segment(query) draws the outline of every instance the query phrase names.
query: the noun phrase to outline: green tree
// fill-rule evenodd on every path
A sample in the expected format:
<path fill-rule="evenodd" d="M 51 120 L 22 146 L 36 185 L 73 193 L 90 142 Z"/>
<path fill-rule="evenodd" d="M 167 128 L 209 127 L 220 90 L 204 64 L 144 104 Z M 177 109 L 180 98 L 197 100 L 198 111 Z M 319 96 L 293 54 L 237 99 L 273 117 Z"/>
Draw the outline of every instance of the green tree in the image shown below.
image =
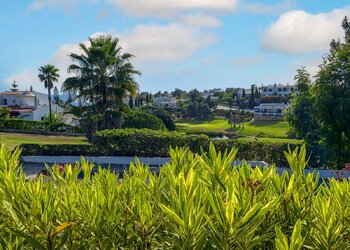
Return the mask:
<path fill-rule="evenodd" d="M 321 125 L 322 125 L 321 130 L 323 141 L 326 147 L 332 150 L 334 157 L 333 161 L 337 162 L 337 166 L 341 166 L 345 163 L 350 161 L 350 66 L 350 23 L 346 17 L 345 17 L 342 23 L 342 26 L 345 32 L 344 42 L 333 40 L 331 43 L 330 53 L 324 57 L 324 59 L 316 76 L 315 85 L 315 112 Z"/>
<path fill-rule="evenodd" d="M 161 119 L 164 124 L 169 131 L 174 131 L 176 128 L 176 126 L 173 119 L 171 115 L 168 111 L 163 108 L 161 108 L 154 110 L 152 113 L 158 117 L 160 119 Z"/>
<path fill-rule="evenodd" d="M 339 168 L 343 167 L 345 163 L 350 162 L 350 66 L 350 23 L 345 16 L 342 26 L 345 32 L 344 42 L 337 40 L 332 40 L 330 47 L 330 52 L 325 56 L 317 74 L 315 78 L 315 83 L 311 84 L 310 76 L 304 68 L 299 69 L 295 78 L 300 95 L 298 96 L 294 95 L 289 113 L 287 116 L 290 123 L 297 134 L 312 143 L 318 142 L 328 151 L 326 156 L 330 163 Z"/>
<path fill-rule="evenodd" d="M 130 61 L 134 56 L 128 53 L 122 53 L 122 49 L 119 43 L 119 39 L 108 35 L 89 39 L 90 46 L 88 47 L 84 44 L 80 44 L 83 54 L 78 55 L 73 53 L 69 55 L 75 63 L 68 67 L 68 72 L 75 73 L 75 76 L 67 78 L 63 84 L 63 91 L 74 91 L 76 95 L 73 100 L 82 100 L 85 107 L 87 125 L 88 137 L 90 140 L 95 130 L 100 130 L 112 128 L 121 128 L 123 123 L 123 114 L 129 110 L 128 106 L 123 103 L 122 99 L 129 94 L 136 96 L 138 92 L 138 85 L 133 76 L 142 74 L 135 69 Z M 93 119 L 88 119 L 88 117 L 93 117 Z"/>
<path fill-rule="evenodd" d="M 43 82 L 44 82 L 44 86 L 48 91 L 49 111 L 49 119 L 51 123 L 52 121 L 52 109 L 51 104 L 52 106 L 51 95 L 51 90 L 53 87 L 53 83 L 58 81 L 59 76 L 58 72 L 60 71 L 53 65 L 49 64 L 42 66 L 39 68 L 39 72 L 38 77 L 42 83 Z"/>

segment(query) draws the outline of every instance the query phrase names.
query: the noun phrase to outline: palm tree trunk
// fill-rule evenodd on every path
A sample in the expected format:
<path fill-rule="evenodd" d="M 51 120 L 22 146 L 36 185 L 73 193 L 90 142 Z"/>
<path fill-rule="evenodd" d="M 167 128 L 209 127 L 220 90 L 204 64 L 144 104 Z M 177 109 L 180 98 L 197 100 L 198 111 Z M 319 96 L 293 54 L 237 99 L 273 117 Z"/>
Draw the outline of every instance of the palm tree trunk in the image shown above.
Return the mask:
<path fill-rule="evenodd" d="M 51 95 L 50 86 L 48 86 L 48 94 L 49 108 L 49 120 L 51 124 L 52 122 L 52 114 L 51 99 Z"/>

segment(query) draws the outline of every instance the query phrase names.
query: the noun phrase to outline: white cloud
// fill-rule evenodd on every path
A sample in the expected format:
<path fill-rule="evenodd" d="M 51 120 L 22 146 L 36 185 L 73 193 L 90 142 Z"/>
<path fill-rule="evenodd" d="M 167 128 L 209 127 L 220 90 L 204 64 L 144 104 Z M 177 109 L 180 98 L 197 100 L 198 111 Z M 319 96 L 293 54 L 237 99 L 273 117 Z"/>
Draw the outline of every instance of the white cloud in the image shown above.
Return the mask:
<path fill-rule="evenodd" d="M 329 46 L 330 41 L 334 38 L 343 37 L 343 32 L 341 26 L 341 22 L 346 15 L 349 15 L 350 10 L 350 6 L 340 9 L 336 9 L 330 12 L 326 13 L 311 14 L 300 10 L 287 12 L 281 15 L 278 20 L 270 25 L 270 26 L 263 35 L 262 44 L 263 49 L 293 54 L 297 54 L 316 51 L 325 51 Z"/>
<path fill-rule="evenodd" d="M 238 58 L 233 61 L 234 65 L 239 66 L 247 66 L 257 64 L 266 60 L 267 59 L 263 56 L 257 55 L 259 56 L 243 56 Z"/>
<path fill-rule="evenodd" d="M 34 90 L 37 90 L 36 87 L 41 90 L 44 90 L 44 86 L 40 86 L 40 82 L 37 76 L 37 70 L 34 69 L 32 70 L 27 69 L 22 72 L 17 74 L 14 74 L 8 77 L 5 81 L 6 86 L 8 86 L 7 90 L 9 90 L 10 87 L 14 80 L 15 80 L 21 90 L 25 89 L 29 90 L 30 86 L 33 86 Z"/>
<path fill-rule="evenodd" d="M 185 59 L 189 57 L 200 48 L 206 47 L 215 42 L 216 37 L 208 33 L 204 33 L 197 29 L 182 25 L 172 23 L 168 25 L 138 25 L 133 31 L 120 34 L 121 41 L 125 44 L 125 49 L 135 55 L 138 60 L 147 61 L 147 60 L 170 61 L 176 61 Z"/>
<path fill-rule="evenodd" d="M 219 27 L 222 25 L 221 21 L 216 18 L 217 17 L 207 15 L 199 14 L 196 14 L 192 15 L 187 15 L 180 17 L 177 21 L 180 23 L 186 24 L 191 26 L 204 27 L 212 28 Z"/>
<path fill-rule="evenodd" d="M 133 62 L 139 70 L 143 63 L 173 61 L 180 61 L 186 59 L 202 48 L 214 43 L 216 39 L 215 36 L 209 33 L 204 33 L 197 29 L 178 24 L 173 23 L 166 25 L 137 25 L 132 31 L 120 33 L 114 32 L 98 32 L 90 36 L 95 37 L 99 35 L 111 34 L 120 38 L 121 46 L 128 52 L 137 56 Z M 68 55 L 71 53 L 81 53 L 78 43 L 74 44 L 64 44 L 56 51 L 50 59 L 42 63 L 42 65 L 49 63 L 55 65 L 60 71 L 60 82 L 56 85 L 60 88 L 62 82 L 68 77 L 67 68 L 72 62 Z M 37 75 L 38 71 L 36 68 L 15 74 L 8 78 L 6 82 L 9 87 L 14 79 L 23 86 L 28 86 L 33 85 L 35 90 L 45 91 L 43 87 L 39 82 Z M 88 45 L 88 41 L 81 41 Z"/>
<path fill-rule="evenodd" d="M 206 11 L 218 11 L 223 12 L 232 11 L 236 9 L 238 4 L 238 0 L 146 0 L 106 0 L 110 3 L 120 8 L 127 13 L 134 16 L 142 17 L 146 16 L 167 17 L 174 15 L 177 11 L 201 10 Z"/>

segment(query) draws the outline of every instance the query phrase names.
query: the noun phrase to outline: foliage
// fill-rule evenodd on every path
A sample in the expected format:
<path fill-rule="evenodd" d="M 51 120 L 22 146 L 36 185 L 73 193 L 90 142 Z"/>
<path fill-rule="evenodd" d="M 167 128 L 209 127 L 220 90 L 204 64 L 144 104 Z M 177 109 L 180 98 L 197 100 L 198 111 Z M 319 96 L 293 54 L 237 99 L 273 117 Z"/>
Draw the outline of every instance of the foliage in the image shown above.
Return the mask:
<path fill-rule="evenodd" d="M 287 166 L 288 164 L 284 157 L 283 152 L 287 150 L 289 146 L 292 150 L 300 144 L 286 143 L 274 143 L 266 141 L 254 141 L 236 139 L 212 140 L 204 135 L 187 135 L 182 133 L 174 132 L 157 131 L 146 129 L 116 129 L 114 130 L 106 130 L 97 132 L 95 136 L 93 145 L 54 145 L 21 145 L 24 155 L 73 155 L 78 156 L 83 155 L 85 156 L 90 155 L 97 156 L 101 155 L 120 156 L 169 157 L 169 147 L 188 147 L 194 152 L 199 153 L 201 149 L 207 151 L 211 142 L 215 145 L 218 150 L 222 152 L 235 148 L 239 148 L 238 159 L 247 160 L 264 161 L 268 163 L 274 163 L 279 166 Z M 324 160 L 325 152 L 319 148 L 314 146 L 309 146 L 306 151 L 311 155 L 309 165 L 313 167 L 334 167 L 330 164 Z"/>
<path fill-rule="evenodd" d="M 172 117 L 170 113 L 166 110 L 162 108 L 159 108 L 152 111 L 152 113 L 160 119 L 161 119 L 165 126 L 169 131 L 174 131 L 176 128 L 176 126 Z"/>
<path fill-rule="evenodd" d="M 11 111 L 11 109 L 6 107 L 0 107 L 0 119 L 7 118 L 9 118 Z"/>
<path fill-rule="evenodd" d="M 75 92 L 76 94 L 72 99 L 81 101 L 83 104 L 81 108 L 82 120 L 89 139 L 91 139 L 94 132 L 100 130 L 111 128 L 122 128 L 123 114 L 129 111 L 128 105 L 124 104 L 122 99 L 128 94 L 136 97 L 138 90 L 138 86 L 134 79 L 134 75 L 140 75 L 139 71 L 135 70 L 130 61 L 134 56 L 128 53 L 122 53 L 122 49 L 119 43 L 119 39 L 108 36 L 101 36 L 94 38 L 89 38 L 90 48 L 83 44 L 79 44 L 84 54 L 69 54 L 74 63 L 68 67 L 68 71 L 77 75 L 66 79 L 62 87 L 64 92 Z"/>
<path fill-rule="evenodd" d="M 298 84 L 301 89 L 301 93 L 300 97 L 296 97 L 292 104 L 292 113 L 289 120 L 296 132 L 310 142 L 315 144 L 315 141 L 331 152 L 329 155 L 334 157 L 328 160 L 333 161 L 339 168 L 350 161 L 350 80 L 350 23 L 345 16 L 342 25 L 345 35 L 344 42 L 333 40 L 330 45 L 330 51 L 323 59 L 323 63 L 319 66 L 319 70 L 315 77 L 315 83 L 309 88 L 310 82 L 309 75 L 306 73 L 304 68 L 298 71 L 296 78 Z"/>
<path fill-rule="evenodd" d="M 124 118 L 125 120 L 123 126 L 123 128 L 136 128 L 140 129 L 142 128 L 146 128 L 154 130 L 166 130 L 166 128 L 164 124 L 161 119 L 154 115 L 146 112 L 137 111 L 134 111 L 127 113 Z"/>
<path fill-rule="evenodd" d="M 9 118 L 11 119 L 0 119 L 0 129 L 7 130 L 19 130 L 35 132 L 40 132 L 44 133 L 49 132 L 58 132 L 75 133 L 79 133 L 81 132 L 80 128 L 62 123 L 51 123 L 48 121 L 33 121 L 21 119 Z"/>
<path fill-rule="evenodd" d="M 54 65 L 48 64 L 43 66 L 42 66 L 39 68 L 39 72 L 38 77 L 41 82 L 44 82 L 44 86 L 48 91 L 49 111 L 49 117 L 51 123 L 52 121 L 52 111 L 51 104 L 52 106 L 51 95 L 51 90 L 53 87 L 53 83 L 58 81 L 59 76 L 58 71 L 59 71 Z"/>
<path fill-rule="evenodd" d="M 297 71 L 297 75 L 294 77 L 298 89 L 301 94 L 293 96 L 290 107 L 286 114 L 287 119 L 289 123 L 292 127 L 295 132 L 297 137 L 303 138 L 307 141 L 312 142 L 319 140 L 319 124 L 318 124 L 316 111 L 314 105 L 315 100 L 314 93 L 314 89 L 311 85 L 311 81 L 309 73 L 306 71 L 305 67 L 303 67 Z"/>
<path fill-rule="evenodd" d="M 231 163 L 236 157 L 236 148 L 219 154 L 211 144 L 208 154 L 194 154 L 186 149 L 171 149 L 172 162 L 163 167 L 158 174 L 151 173 L 149 167 L 141 165 L 138 160 L 127 169 L 121 182 L 117 174 L 98 168 L 92 176 L 93 166 L 82 158 L 80 165 L 66 165 L 63 169 L 56 165 L 48 169 L 50 177 L 41 176 L 36 180 L 27 180 L 19 165 L 18 158 L 21 152 L 15 151 L 12 155 L 3 145 L 0 149 L 0 226 L 0 243 L 3 249 L 199 249 L 224 249 L 348 249 L 350 230 L 350 181 L 330 179 L 329 184 L 319 182 L 319 176 L 313 173 L 304 176 L 305 156 L 305 147 L 286 153 L 286 158 L 292 167 L 292 173 L 286 172 L 278 176 L 275 168 L 253 168 L 244 163 L 242 167 L 232 167 Z M 77 179 L 81 171 L 85 175 L 81 181 Z"/>
<path fill-rule="evenodd" d="M 107 130 L 96 132 L 93 139 L 93 142 L 95 146 L 108 149 L 110 155 L 145 156 L 155 157 L 160 156 L 169 156 L 169 147 L 188 147 L 195 152 L 199 152 L 201 148 L 208 149 L 209 138 L 203 135 L 199 136 L 195 135 L 186 135 L 181 133 L 175 132 L 158 131 L 147 129 L 115 129 L 113 130 Z"/>

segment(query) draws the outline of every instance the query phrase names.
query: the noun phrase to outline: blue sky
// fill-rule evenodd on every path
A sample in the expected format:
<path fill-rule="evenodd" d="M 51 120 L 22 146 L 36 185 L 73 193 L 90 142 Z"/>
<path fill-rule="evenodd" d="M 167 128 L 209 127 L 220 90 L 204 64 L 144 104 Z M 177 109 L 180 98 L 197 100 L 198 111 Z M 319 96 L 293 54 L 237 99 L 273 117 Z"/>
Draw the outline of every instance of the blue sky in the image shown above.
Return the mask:
<path fill-rule="evenodd" d="M 111 34 L 119 37 L 123 48 L 137 57 L 133 62 L 142 73 L 137 79 L 141 91 L 171 90 L 178 88 L 189 90 L 194 88 L 203 89 L 235 87 L 248 87 L 252 84 L 292 83 L 297 67 L 306 66 L 311 73 L 315 74 L 322 57 L 327 52 L 330 39 L 344 36 L 339 24 L 345 15 L 350 16 L 350 2 L 344 0 L 330 1 L 318 0 L 260 1 L 234 0 L 14 0 L 1 2 L 0 15 L 0 91 L 7 90 L 14 79 L 19 84 L 21 89 L 28 89 L 31 85 L 35 90 L 44 91 L 42 84 L 37 79 L 38 67 L 48 63 L 55 64 L 60 70 L 61 77 L 58 87 L 67 76 L 66 70 L 71 61 L 67 55 L 72 52 L 79 53 L 78 44 L 87 41 L 88 37 L 100 34 Z"/>

